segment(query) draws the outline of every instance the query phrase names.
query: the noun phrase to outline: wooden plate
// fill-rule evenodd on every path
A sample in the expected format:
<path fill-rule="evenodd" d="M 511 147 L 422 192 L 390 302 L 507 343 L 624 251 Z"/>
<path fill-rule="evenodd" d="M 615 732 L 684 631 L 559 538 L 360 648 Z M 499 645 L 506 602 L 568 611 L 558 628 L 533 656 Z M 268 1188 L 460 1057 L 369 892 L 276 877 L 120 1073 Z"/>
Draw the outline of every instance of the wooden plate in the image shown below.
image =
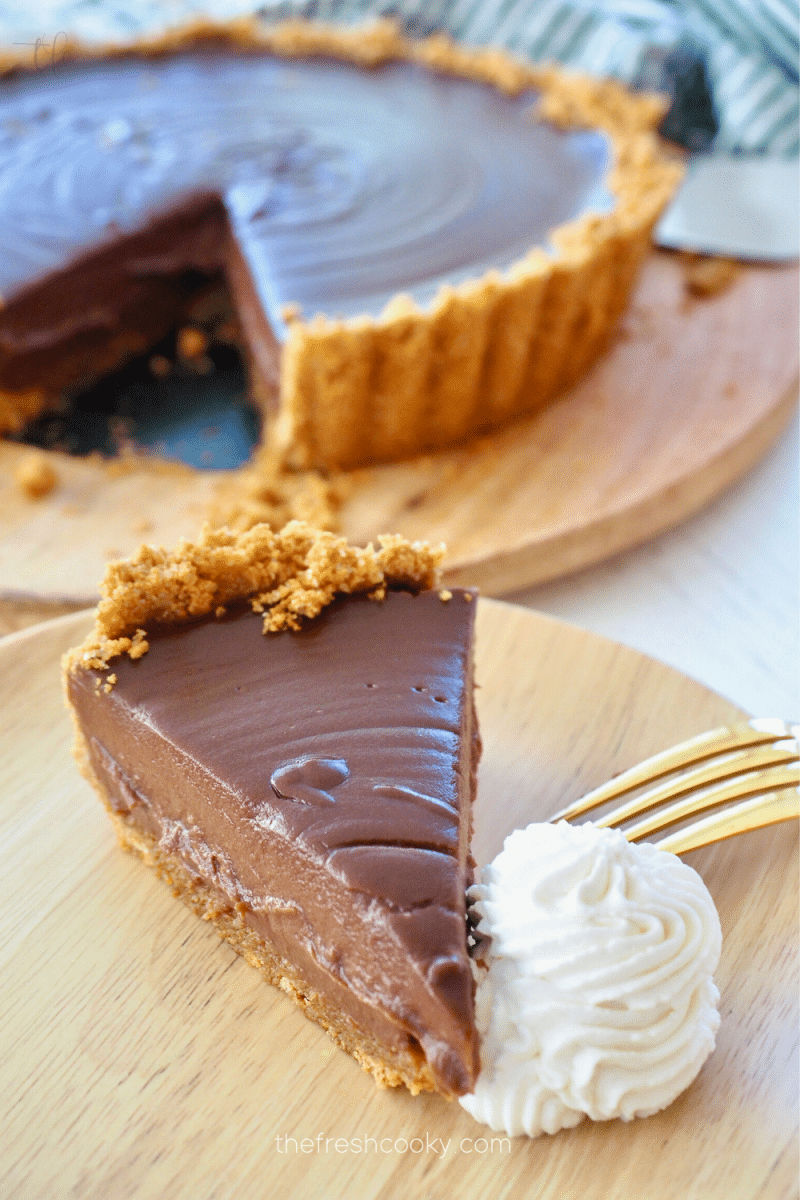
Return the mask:
<path fill-rule="evenodd" d="M 672 526 L 704 504 L 756 461 L 781 430 L 796 403 L 797 349 L 797 268 L 743 267 L 732 286 L 714 298 L 688 301 L 683 266 L 675 255 L 652 254 L 614 347 L 579 386 L 545 411 L 462 448 L 401 464 L 352 473 L 342 516 L 343 532 L 359 543 L 387 531 L 448 543 L 447 582 L 478 585 L 491 595 L 534 585 L 604 558 Z M 99 463 L 57 456 L 60 485 L 42 501 L 26 500 L 12 478 L 26 448 L 0 443 L 0 594 L 26 594 L 47 602 L 91 603 L 108 559 L 128 554 L 144 540 L 164 546 L 196 533 L 216 482 L 213 474 L 154 467 L 112 476 Z"/>
<path fill-rule="evenodd" d="M 5 1200 L 212 1199 L 425 1197 L 507 1197 L 676 1200 L 774 1200 L 795 1195 L 797 994 L 796 953 L 797 833 L 794 826 L 777 826 L 689 856 L 715 896 L 725 939 L 719 975 L 722 1021 L 717 1048 L 693 1085 L 669 1109 L 643 1122 L 590 1124 L 537 1140 L 496 1141 L 454 1102 L 377 1090 L 371 1079 L 189 911 L 140 863 L 118 849 L 105 813 L 69 758 L 71 727 L 59 693 L 58 655 L 83 636 L 88 616 L 79 613 L 13 636 L 0 645 L 0 875 L 6 895 L 0 914 L 1 1109 L 0 1193 Z M 605 640 L 510 605 L 480 601 L 478 637 L 479 710 L 484 740 L 474 843 L 479 862 L 493 857 L 512 828 L 542 817 L 620 769 L 674 742 L 739 715 L 732 705 L 671 669 Z"/>

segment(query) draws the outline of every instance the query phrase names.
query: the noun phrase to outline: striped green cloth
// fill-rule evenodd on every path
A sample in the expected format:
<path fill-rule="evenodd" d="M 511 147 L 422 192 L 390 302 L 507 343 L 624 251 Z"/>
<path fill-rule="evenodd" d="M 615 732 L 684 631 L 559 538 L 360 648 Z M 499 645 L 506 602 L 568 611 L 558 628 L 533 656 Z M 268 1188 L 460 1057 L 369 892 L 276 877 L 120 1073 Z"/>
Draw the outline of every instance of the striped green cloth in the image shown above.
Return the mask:
<path fill-rule="evenodd" d="M 393 16 L 414 36 L 444 29 L 457 39 L 474 44 L 497 44 L 536 61 L 551 60 L 591 73 L 614 76 L 635 85 L 670 90 L 675 100 L 665 133 L 691 148 L 726 153 L 797 155 L 800 142 L 798 123 L 798 0 L 480 0 L 268 0 L 258 12 L 276 21 L 294 14 L 346 23 L 372 15 Z M 253 10 L 241 0 L 208 0 L 204 5 L 188 0 L 36 0 L 0 0 L 0 40 L 7 42 L 52 39 L 60 32 L 73 32 L 91 40 L 123 37 L 173 24 L 201 11 L 220 18 Z"/>

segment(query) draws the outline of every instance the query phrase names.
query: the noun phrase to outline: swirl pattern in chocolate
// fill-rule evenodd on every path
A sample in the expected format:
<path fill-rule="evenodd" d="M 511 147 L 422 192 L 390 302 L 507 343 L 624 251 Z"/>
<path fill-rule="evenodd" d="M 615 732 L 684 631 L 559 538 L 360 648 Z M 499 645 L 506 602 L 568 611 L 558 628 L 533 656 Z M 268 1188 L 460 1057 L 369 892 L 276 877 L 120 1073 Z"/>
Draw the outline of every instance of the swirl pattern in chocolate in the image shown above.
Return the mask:
<path fill-rule="evenodd" d="M 297 303 L 308 317 L 318 311 L 337 316 L 379 312 L 392 295 L 405 290 L 424 305 L 443 282 L 456 283 L 493 267 L 504 268 L 536 244 L 546 245 L 551 230 L 589 208 L 608 209 L 612 201 L 602 182 L 610 158 L 603 133 L 559 130 L 533 119 L 534 92 L 508 96 L 484 84 L 434 73 L 411 63 L 389 62 L 370 69 L 320 57 L 291 62 L 265 54 L 242 56 L 226 51 L 143 61 L 136 58 L 70 66 L 4 81 L 0 95 L 0 288 L 7 299 L 96 247 L 147 226 L 158 215 L 201 193 L 219 197 L 274 332 L 283 335 L 282 305 Z M 137 269 L 149 269 L 145 255 Z"/>

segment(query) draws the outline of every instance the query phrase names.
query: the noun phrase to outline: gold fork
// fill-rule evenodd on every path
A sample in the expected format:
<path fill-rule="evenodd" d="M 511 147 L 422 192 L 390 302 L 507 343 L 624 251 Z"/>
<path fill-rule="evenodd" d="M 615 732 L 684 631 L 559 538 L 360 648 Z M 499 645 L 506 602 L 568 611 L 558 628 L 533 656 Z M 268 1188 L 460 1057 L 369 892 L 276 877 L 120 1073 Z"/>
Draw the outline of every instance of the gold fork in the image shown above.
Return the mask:
<path fill-rule="evenodd" d="M 679 854 L 763 826 L 800 817 L 800 758 L 798 754 L 799 727 L 774 718 L 754 718 L 744 724 L 712 730 L 652 757 L 612 779 L 553 816 L 550 821 L 572 820 L 635 791 L 641 793 L 593 821 L 600 827 L 618 827 L 646 812 L 651 814 L 622 830 L 630 842 L 640 840 L 707 810 L 740 801 L 658 840 L 658 847 Z"/>

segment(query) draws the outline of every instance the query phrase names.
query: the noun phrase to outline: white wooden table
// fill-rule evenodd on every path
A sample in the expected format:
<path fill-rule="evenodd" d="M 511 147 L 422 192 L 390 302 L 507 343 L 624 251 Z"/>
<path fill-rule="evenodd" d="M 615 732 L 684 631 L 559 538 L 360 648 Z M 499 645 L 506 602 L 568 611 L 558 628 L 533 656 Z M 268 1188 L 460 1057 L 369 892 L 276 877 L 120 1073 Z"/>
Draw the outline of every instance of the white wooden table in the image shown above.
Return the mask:
<path fill-rule="evenodd" d="M 649 543 L 571 577 L 506 597 L 637 649 L 683 671 L 754 714 L 797 719 L 800 714 L 800 652 L 797 635 L 800 622 L 798 486 L 798 423 L 796 418 L 770 453 L 752 472 L 699 515 Z"/>

